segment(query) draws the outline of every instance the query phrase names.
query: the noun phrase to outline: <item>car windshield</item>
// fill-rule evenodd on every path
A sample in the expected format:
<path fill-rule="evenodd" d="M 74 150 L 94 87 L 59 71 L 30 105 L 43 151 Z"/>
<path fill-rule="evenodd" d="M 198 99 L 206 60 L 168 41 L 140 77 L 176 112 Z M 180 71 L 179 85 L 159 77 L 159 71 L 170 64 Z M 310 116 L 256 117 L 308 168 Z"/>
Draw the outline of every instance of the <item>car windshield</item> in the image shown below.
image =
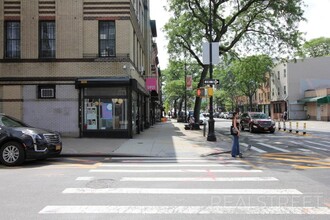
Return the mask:
<path fill-rule="evenodd" d="M 6 116 L 1 116 L 0 114 L 0 126 L 11 127 L 26 127 L 26 125 L 25 124 L 14 119 Z"/>
<path fill-rule="evenodd" d="M 254 119 L 267 119 L 268 117 L 266 114 L 262 113 L 258 113 L 254 114 L 251 114 L 251 118 Z"/>

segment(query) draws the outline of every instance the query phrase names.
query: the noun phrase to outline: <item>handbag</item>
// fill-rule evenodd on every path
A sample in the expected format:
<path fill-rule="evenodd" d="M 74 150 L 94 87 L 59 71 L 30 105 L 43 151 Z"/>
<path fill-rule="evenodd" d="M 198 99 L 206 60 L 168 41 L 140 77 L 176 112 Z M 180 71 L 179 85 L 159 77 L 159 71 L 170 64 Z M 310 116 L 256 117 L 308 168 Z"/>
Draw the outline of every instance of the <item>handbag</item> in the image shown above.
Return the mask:
<path fill-rule="evenodd" d="M 238 133 L 236 129 L 235 129 L 233 125 L 231 125 L 230 130 L 230 134 L 233 135 L 237 135 Z"/>

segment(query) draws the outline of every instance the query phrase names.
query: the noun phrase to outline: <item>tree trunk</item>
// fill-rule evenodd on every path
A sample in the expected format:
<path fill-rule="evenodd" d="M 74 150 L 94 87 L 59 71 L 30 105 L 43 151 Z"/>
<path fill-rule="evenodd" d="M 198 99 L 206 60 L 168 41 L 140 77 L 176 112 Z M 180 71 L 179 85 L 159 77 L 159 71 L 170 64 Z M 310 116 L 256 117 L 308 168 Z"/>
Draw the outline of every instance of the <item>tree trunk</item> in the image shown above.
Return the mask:
<path fill-rule="evenodd" d="M 249 111 L 253 111 L 252 108 L 253 107 L 252 98 L 254 96 L 249 96 Z"/>
<path fill-rule="evenodd" d="M 198 123 L 199 119 L 199 117 L 201 105 L 202 98 L 196 96 L 194 108 L 194 114 L 195 122 Z M 205 65 L 203 67 L 203 71 L 202 71 L 200 80 L 197 87 L 199 88 L 204 86 L 204 81 L 208 72 L 209 68 L 209 66 Z"/>

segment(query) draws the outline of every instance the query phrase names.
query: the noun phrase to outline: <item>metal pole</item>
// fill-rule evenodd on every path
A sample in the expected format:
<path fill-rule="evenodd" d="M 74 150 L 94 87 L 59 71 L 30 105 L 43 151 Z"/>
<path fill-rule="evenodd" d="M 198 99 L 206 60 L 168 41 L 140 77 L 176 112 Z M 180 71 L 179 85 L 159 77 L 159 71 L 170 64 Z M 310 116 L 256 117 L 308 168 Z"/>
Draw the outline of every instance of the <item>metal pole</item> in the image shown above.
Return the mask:
<path fill-rule="evenodd" d="M 216 137 L 214 131 L 214 127 L 213 108 L 213 96 L 210 96 L 209 101 L 209 118 L 208 123 L 209 121 L 208 132 L 207 141 L 216 141 Z M 212 9 L 211 0 L 209 2 L 209 29 L 210 27 L 209 34 L 210 34 L 209 38 L 209 58 L 210 64 L 209 62 L 210 68 L 209 66 L 210 78 L 212 81 L 213 77 L 213 73 L 212 54 L 212 13 Z M 213 85 L 210 85 L 212 89 L 213 89 Z"/>
<path fill-rule="evenodd" d="M 185 91 L 184 89 L 185 93 L 185 108 L 184 106 L 185 110 L 185 115 L 184 113 L 185 117 L 184 122 L 187 123 L 187 114 L 186 116 L 187 112 L 187 70 L 186 65 L 187 67 L 186 60 L 184 64 L 185 80 L 185 89 L 184 87 Z"/>

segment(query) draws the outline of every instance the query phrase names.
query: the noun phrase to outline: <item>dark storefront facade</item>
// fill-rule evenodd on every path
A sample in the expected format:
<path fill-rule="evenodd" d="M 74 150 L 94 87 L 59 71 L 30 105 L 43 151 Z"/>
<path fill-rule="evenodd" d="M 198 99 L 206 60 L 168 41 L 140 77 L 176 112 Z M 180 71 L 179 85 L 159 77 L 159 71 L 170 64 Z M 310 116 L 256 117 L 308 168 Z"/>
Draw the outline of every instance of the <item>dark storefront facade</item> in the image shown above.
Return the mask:
<path fill-rule="evenodd" d="M 145 89 L 138 85 L 138 83 L 135 79 L 127 78 L 100 78 L 90 79 L 76 79 L 76 87 L 79 91 L 79 121 L 80 137 L 100 137 L 123 138 L 131 138 L 149 125 L 149 117 L 146 113 L 147 105 L 149 97 Z"/>

